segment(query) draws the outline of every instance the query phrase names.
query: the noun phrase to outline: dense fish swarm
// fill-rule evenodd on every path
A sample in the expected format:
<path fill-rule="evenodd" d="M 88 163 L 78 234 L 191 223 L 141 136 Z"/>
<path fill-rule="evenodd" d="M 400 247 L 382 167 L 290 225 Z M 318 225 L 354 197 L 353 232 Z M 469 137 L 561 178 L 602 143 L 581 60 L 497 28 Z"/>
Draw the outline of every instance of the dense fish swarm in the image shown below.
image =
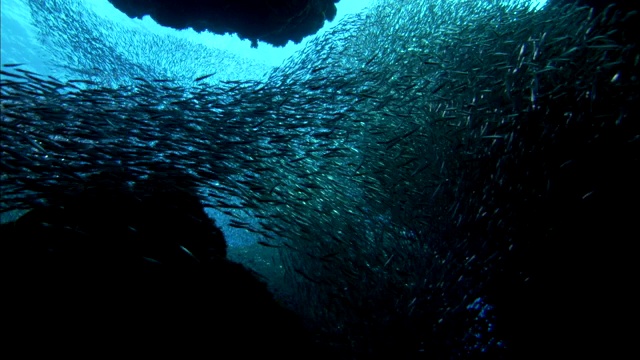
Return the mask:
<path fill-rule="evenodd" d="M 121 22 L 101 15 L 81 0 L 61 0 L 43 1 L 27 0 L 39 40 L 47 52 L 47 58 L 53 58 L 56 65 L 54 71 L 88 80 L 95 80 L 101 84 L 113 87 L 125 84 L 131 85 L 134 78 L 142 76 L 151 79 L 172 79 L 174 83 L 186 86 L 192 85 L 194 79 L 205 74 L 211 74 L 207 81 L 232 79 L 236 80 L 259 79 L 265 71 L 265 66 L 259 63 L 253 63 L 224 51 L 203 45 L 172 34 L 141 31 L 141 25 L 135 27 L 128 22 Z M 64 16 L 51 16 L 51 14 L 64 14 Z"/>
<path fill-rule="evenodd" d="M 617 286 L 630 264 L 625 251 L 638 210 L 626 210 L 625 205 L 637 206 L 640 133 L 638 119 L 640 52 L 632 36 L 619 30 L 619 24 L 639 20 L 636 13 L 620 13 L 611 8 L 596 16 L 585 7 L 565 6 L 534 11 L 493 1 L 427 1 L 383 2 L 367 13 L 348 18 L 261 81 L 236 80 L 207 83 L 195 73 L 185 79 L 171 66 L 156 68 L 146 61 L 117 60 L 100 40 L 58 44 L 63 56 L 79 49 L 82 56 L 72 67 L 99 69 L 91 79 L 60 80 L 7 65 L 2 68 L 1 210 L 26 209 L 60 191 L 76 191 L 90 174 L 121 168 L 142 178 L 166 162 L 195 176 L 205 203 L 235 218 L 230 225 L 262 235 L 261 245 L 279 249 L 287 270 L 286 292 L 291 294 L 290 305 L 321 333 L 319 339 L 356 358 L 386 353 L 407 357 L 456 358 L 512 358 L 545 353 L 554 347 L 576 353 L 589 336 L 599 336 L 594 307 L 612 307 L 625 289 Z M 96 24 L 83 23 L 69 34 L 99 37 Z M 564 338 L 566 332 L 578 336 L 576 343 Z M 68 17 L 75 16 L 70 8 L 60 7 Z M 615 330 L 613 321 L 601 328 Z"/>

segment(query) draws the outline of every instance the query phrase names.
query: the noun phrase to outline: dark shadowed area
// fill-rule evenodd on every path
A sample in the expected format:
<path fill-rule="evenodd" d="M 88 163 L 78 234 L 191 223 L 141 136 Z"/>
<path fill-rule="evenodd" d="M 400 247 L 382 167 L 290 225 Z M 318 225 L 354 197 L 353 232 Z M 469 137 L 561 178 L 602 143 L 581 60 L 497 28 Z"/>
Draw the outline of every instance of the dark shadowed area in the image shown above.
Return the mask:
<path fill-rule="evenodd" d="M 237 33 L 241 39 L 250 39 L 253 47 L 257 47 L 259 40 L 277 46 L 285 46 L 290 40 L 297 44 L 305 37 L 316 33 L 323 25 L 326 20 L 332 21 L 336 15 L 336 9 L 335 4 L 340 0 L 212 0 L 208 1 L 188 0 L 183 1 L 165 0 L 109 0 L 114 6 L 132 18 L 140 18 L 149 14 L 155 21 L 161 25 L 177 29 L 185 29 L 190 27 L 199 32 L 206 30 L 219 34 L 232 33 Z"/>
<path fill-rule="evenodd" d="M 633 10 L 637 10 L 640 6 L 640 2 L 636 0 L 619 0 L 615 1 L 609 0 L 549 0 L 549 4 L 559 4 L 576 3 L 580 5 L 584 5 L 592 7 L 597 12 L 601 12 L 609 6 L 613 4 L 616 4 L 616 9 L 629 11 Z"/>
<path fill-rule="evenodd" d="M 27 343 L 81 355 L 87 347 L 111 353 L 142 352 L 146 355 L 178 351 L 183 355 L 208 353 L 214 350 L 247 355 L 254 353 L 255 348 L 242 346 L 249 339 L 262 353 L 299 359 L 298 348 L 307 351 L 310 341 L 296 316 L 279 305 L 256 275 L 241 265 L 227 260 L 225 240 L 222 233 L 207 216 L 188 173 L 157 163 L 156 172 L 142 181 L 122 169 L 104 171 L 78 183 L 76 187 L 51 189 L 46 200 L 18 220 L 0 226 L 4 245 L 2 263 L 12 270 L 10 306 L 16 316 L 5 324 L 11 327 L 14 338 Z"/>

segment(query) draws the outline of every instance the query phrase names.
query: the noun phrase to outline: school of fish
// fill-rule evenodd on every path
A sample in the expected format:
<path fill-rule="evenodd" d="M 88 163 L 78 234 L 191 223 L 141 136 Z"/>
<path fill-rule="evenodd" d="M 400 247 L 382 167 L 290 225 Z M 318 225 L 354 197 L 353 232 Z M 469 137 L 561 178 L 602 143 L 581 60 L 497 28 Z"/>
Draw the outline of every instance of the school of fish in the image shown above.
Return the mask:
<path fill-rule="evenodd" d="M 0 212 L 26 210 L 46 197 L 50 188 L 76 190 L 90 174 L 121 168 L 142 177 L 163 163 L 170 163 L 197 177 L 205 204 L 234 218 L 229 225 L 258 235 L 261 247 L 278 249 L 285 268 L 286 280 L 278 285 L 291 297 L 290 305 L 338 347 L 363 355 L 398 347 L 411 354 L 448 354 L 456 358 L 471 358 L 476 354 L 509 352 L 509 339 L 493 333 L 486 286 L 530 245 L 518 236 L 534 225 L 523 223 L 522 208 L 543 209 L 542 200 L 554 196 L 552 180 L 574 160 L 554 153 L 575 131 L 581 134 L 573 149 L 612 133 L 626 154 L 634 154 L 640 144 L 639 126 L 631 121 L 637 113 L 639 48 L 616 30 L 619 22 L 638 21 L 638 14 L 606 12 L 595 16 L 588 8 L 570 5 L 533 11 L 522 5 L 506 5 L 493 1 L 413 1 L 409 7 L 401 1 L 382 1 L 366 13 L 350 16 L 262 79 L 217 79 L 214 63 L 199 73 L 180 71 L 180 50 L 166 49 L 173 56 L 137 62 L 117 54 L 99 32 L 86 30 L 92 25 L 72 21 L 72 8 L 58 1 L 31 3 L 45 22 L 45 7 L 56 7 L 68 17 L 56 17 L 57 26 L 76 29 L 49 35 L 43 26 L 43 38 L 55 38 L 58 60 L 78 77 L 65 79 L 32 73 L 19 64 L 4 64 L 1 71 L 0 171 Z M 454 342 L 438 346 L 438 335 L 454 333 Z M 581 188 L 583 200 L 599 189 Z M 205 57 L 185 61 L 208 62 Z M 527 281 L 521 273 L 514 281 Z"/>

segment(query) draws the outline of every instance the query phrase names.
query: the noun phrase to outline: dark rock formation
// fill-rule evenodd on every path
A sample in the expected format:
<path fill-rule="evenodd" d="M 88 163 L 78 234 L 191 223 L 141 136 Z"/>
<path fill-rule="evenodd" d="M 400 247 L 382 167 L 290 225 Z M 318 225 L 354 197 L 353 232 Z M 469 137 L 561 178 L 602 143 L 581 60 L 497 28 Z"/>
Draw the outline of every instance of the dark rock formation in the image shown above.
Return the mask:
<path fill-rule="evenodd" d="M 178 29 L 185 29 L 190 27 L 199 32 L 206 30 L 219 34 L 232 33 L 237 33 L 241 39 L 250 39 L 253 47 L 257 47 L 258 40 L 278 46 L 285 46 L 289 40 L 298 43 L 306 36 L 316 33 L 323 25 L 325 20 L 332 21 L 336 14 L 335 4 L 338 0 L 215 0 L 206 2 L 194 0 L 177 1 L 167 0 L 109 0 L 114 6 L 132 18 L 142 17 L 148 14 L 161 25 Z"/>
<path fill-rule="evenodd" d="M 206 215 L 187 175 L 162 166 L 146 179 L 135 179 L 123 171 L 101 173 L 78 185 L 77 189 L 60 189 L 51 192 L 46 204 L 29 212 L 13 223 L 4 224 L 0 229 L 4 245 L 2 262 L 8 265 L 9 282 L 5 284 L 5 300 L 9 300 L 12 321 L 4 324 L 11 326 L 11 338 L 29 349 L 45 349 L 52 354 L 137 353 L 151 355 L 177 351 L 181 355 L 232 353 L 238 356 L 256 353 L 292 357 L 309 350 L 309 343 L 299 320 L 276 302 L 263 283 L 244 267 L 226 259 L 226 244 L 221 232 Z"/>

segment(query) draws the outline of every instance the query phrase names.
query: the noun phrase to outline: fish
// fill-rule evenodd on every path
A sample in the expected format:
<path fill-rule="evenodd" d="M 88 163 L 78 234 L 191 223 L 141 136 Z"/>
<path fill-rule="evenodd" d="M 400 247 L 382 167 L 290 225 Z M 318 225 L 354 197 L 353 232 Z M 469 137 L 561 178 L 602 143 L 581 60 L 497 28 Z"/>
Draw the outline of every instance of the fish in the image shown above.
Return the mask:
<path fill-rule="evenodd" d="M 199 82 L 208 78 L 214 75 L 215 75 L 215 73 L 211 73 L 211 74 L 204 75 L 196 78 L 195 77 L 194 82 Z"/>
<path fill-rule="evenodd" d="M 278 248 L 281 246 L 273 245 L 272 244 L 262 241 L 257 241 L 257 245 L 258 244 L 265 247 L 274 248 Z"/>
<path fill-rule="evenodd" d="M 1 65 L 4 67 L 9 67 L 7 68 L 17 67 L 25 65 L 24 63 L 5 63 Z"/>
<path fill-rule="evenodd" d="M 635 110 L 637 47 L 614 29 L 619 17 L 590 17 L 588 9 L 565 7 L 535 12 L 497 2 L 416 0 L 409 7 L 397 2 L 383 2 L 364 15 L 347 19 L 281 64 L 249 79 L 242 71 L 225 78 L 216 54 L 172 36 L 155 38 L 146 33 L 112 33 L 118 41 L 108 41 L 99 31 L 111 23 L 82 6 L 70 7 L 60 0 L 28 1 L 35 26 L 51 45 L 43 48 L 57 69 L 56 79 L 9 64 L 2 67 L 0 134 L 0 192 L 0 212 L 32 208 L 60 189 L 74 189 L 93 173 L 125 169 L 134 181 L 147 178 L 166 162 L 192 174 L 203 203 L 230 217 L 229 227 L 242 229 L 243 236 L 256 236 L 258 249 L 276 248 L 285 277 L 266 273 L 271 285 L 282 286 L 313 320 L 326 325 L 324 335 L 350 334 L 343 347 L 360 351 L 403 343 L 405 352 L 454 332 L 468 357 L 481 357 L 479 341 L 491 355 L 504 355 L 498 343 L 517 344 L 497 337 L 511 335 L 509 329 L 491 334 L 465 313 L 465 302 L 510 275 L 503 267 L 528 263 L 517 261 L 523 244 L 517 234 L 552 235 L 521 214 L 554 214 L 538 205 L 555 201 L 554 178 L 592 161 L 582 145 L 603 146 L 608 138 L 619 139 L 618 147 L 638 145 L 637 131 L 622 132 Z M 385 325 L 409 323 L 416 336 L 397 340 Z M 111 43 L 131 44 L 154 57 L 113 50 Z M 596 187 L 580 186 L 589 176 L 576 180 L 577 200 Z M 352 306 L 337 307 L 328 294 L 338 294 Z M 552 149 L 571 149 L 558 162 Z M 381 344 L 366 337 L 371 333 L 389 340 Z M 585 157 L 562 166 L 574 153 Z M 616 152 L 627 166 L 633 165 L 632 159 Z M 185 246 L 178 251 L 198 260 Z M 428 314 L 414 323 L 412 313 Z M 210 59 L 191 64 L 183 59 Z M 442 324 L 421 320 L 442 318 Z M 598 200 L 595 192 L 583 201 Z M 479 337 L 467 331 L 486 331 Z M 522 212 L 521 202 L 531 207 Z"/>

